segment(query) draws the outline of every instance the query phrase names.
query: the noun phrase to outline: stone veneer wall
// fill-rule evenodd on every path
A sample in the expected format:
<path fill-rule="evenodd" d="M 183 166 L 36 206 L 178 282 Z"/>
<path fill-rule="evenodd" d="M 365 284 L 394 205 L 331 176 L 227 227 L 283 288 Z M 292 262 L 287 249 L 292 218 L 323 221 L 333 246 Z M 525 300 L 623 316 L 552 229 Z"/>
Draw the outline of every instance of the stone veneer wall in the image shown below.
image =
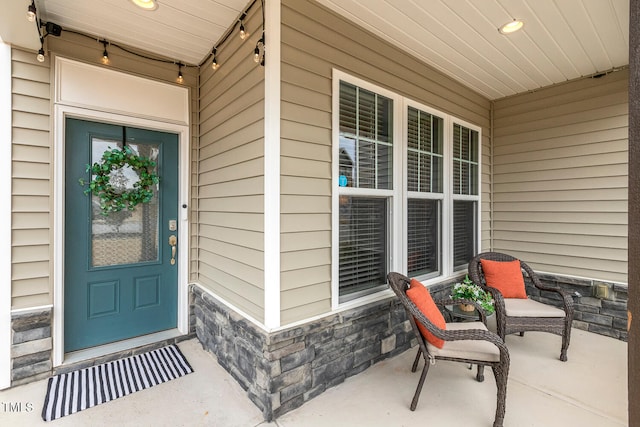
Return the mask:
<path fill-rule="evenodd" d="M 558 287 L 573 293 L 577 292 L 580 296 L 574 296 L 575 312 L 574 316 L 573 327 L 595 333 L 626 341 L 628 337 L 627 328 L 627 309 L 628 287 L 624 285 L 594 280 L 581 279 L 545 274 L 539 274 L 538 276 L 544 284 L 554 287 Z M 528 283 L 527 290 L 528 295 L 537 300 L 559 306 L 561 305 L 557 294 L 539 291 Z M 608 295 L 606 298 L 595 297 L 595 289 L 598 285 L 606 287 Z"/>
<path fill-rule="evenodd" d="M 71 364 L 64 365 L 52 368 L 52 337 L 51 333 L 52 319 L 52 309 L 18 313 L 12 316 L 11 387 L 31 382 L 54 375 L 101 364 L 114 360 L 138 354 L 195 337 L 195 324 L 194 295 L 190 294 L 190 333 L 185 335 L 123 351 Z"/>
<path fill-rule="evenodd" d="M 299 406 L 328 389 L 361 372 L 379 361 L 400 354 L 416 344 L 404 310 L 397 299 L 393 297 L 325 317 L 303 325 L 272 333 L 268 333 L 231 310 L 195 284 L 192 289 L 195 296 L 196 333 L 204 348 L 216 355 L 219 363 L 234 377 L 247 392 L 251 400 L 261 409 L 265 419 L 269 421 Z M 448 293 L 449 285 L 440 285 L 431 289 L 435 299 Z"/>
<path fill-rule="evenodd" d="M 52 339 L 51 335 L 52 317 L 52 308 L 49 309 L 13 314 L 11 323 L 12 333 L 11 364 L 11 382 L 12 386 L 33 381 L 50 376 L 52 368 Z"/>

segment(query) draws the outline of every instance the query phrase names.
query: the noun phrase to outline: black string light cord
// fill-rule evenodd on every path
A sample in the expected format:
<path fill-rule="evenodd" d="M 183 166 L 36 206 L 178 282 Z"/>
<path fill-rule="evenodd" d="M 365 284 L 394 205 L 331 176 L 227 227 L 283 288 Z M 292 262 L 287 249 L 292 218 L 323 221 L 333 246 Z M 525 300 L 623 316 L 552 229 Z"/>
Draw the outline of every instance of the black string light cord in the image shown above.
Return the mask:
<path fill-rule="evenodd" d="M 234 23 L 223 35 L 214 46 L 209 54 L 198 64 L 190 64 L 168 59 L 156 57 L 141 53 L 116 43 L 101 39 L 83 32 L 69 29 L 64 29 L 60 26 L 51 22 L 44 22 L 38 19 L 36 14 L 35 22 L 41 44 L 41 48 L 39 53 L 44 51 L 44 38 L 50 35 L 59 36 L 62 30 L 66 32 L 93 40 L 103 44 L 105 54 L 107 46 L 116 48 L 129 54 L 151 61 L 167 64 L 173 64 L 178 66 L 180 76 L 182 67 L 193 68 L 199 68 L 207 62 L 214 54 L 218 47 L 224 44 L 246 16 L 249 11 L 255 4 L 257 0 L 253 0 Z M 264 0 L 261 0 L 262 12 L 262 38 L 258 43 L 263 42 L 264 38 L 264 23 L 265 17 L 264 4 Z M 43 34 L 41 27 L 45 28 L 46 32 Z M 51 33 L 50 29 L 56 29 Z"/>
<path fill-rule="evenodd" d="M 240 16 L 234 23 L 233 26 L 229 27 L 223 35 L 213 47 L 210 53 L 205 58 L 198 66 L 204 65 L 210 58 L 215 57 L 218 48 L 225 43 L 236 28 L 242 21 L 250 10 L 255 4 L 257 0 L 253 0 Z M 262 30 L 264 34 L 264 20 L 265 16 L 264 9 L 264 0 L 261 0 L 262 12 Z"/>

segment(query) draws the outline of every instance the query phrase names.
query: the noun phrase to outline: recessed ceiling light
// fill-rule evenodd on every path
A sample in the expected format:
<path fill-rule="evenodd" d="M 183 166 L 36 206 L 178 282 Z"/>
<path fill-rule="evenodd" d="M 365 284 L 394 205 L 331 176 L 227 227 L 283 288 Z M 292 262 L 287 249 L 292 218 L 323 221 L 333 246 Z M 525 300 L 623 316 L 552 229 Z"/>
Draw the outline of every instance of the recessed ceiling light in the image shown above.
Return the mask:
<path fill-rule="evenodd" d="M 523 28 L 524 24 L 524 22 L 520 20 L 514 19 L 514 20 L 507 23 L 503 25 L 499 28 L 499 32 L 503 34 L 510 34 L 515 32 L 518 31 Z"/>
<path fill-rule="evenodd" d="M 140 8 L 148 11 L 152 11 L 158 9 L 158 5 L 156 1 L 154 0 L 131 0 L 132 3 Z"/>

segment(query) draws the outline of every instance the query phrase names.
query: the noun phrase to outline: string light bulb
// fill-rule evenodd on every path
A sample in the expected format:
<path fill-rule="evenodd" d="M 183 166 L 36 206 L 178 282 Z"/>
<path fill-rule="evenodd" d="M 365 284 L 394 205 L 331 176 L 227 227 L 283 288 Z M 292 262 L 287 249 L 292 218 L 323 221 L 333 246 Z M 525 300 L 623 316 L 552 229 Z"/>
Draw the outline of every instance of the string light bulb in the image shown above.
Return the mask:
<path fill-rule="evenodd" d="M 181 84 L 182 84 L 184 79 L 183 80 L 183 75 L 181 69 L 183 64 L 179 63 L 178 64 L 178 73 L 177 82 Z"/>
<path fill-rule="evenodd" d="M 214 46 L 212 53 L 213 58 L 212 61 L 212 68 L 214 71 L 218 69 L 219 67 L 219 65 L 216 58 L 217 49 Z"/>
<path fill-rule="evenodd" d="M 101 42 L 104 46 L 103 54 L 102 59 L 102 63 L 104 64 L 108 64 L 109 62 L 109 58 L 108 54 L 107 47 L 108 42 L 106 40 L 102 40 Z"/>
<path fill-rule="evenodd" d="M 38 52 L 37 57 L 36 57 L 38 62 L 42 62 L 41 63 L 45 61 L 45 53 L 43 48 L 41 47 Z"/>
<path fill-rule="evenodd" d="M 265 64 L 265 43 L 264 32 L 262 36 L 260 39 L 259 39 L 254 50 L 254 62 L 258 64 L 263 65 Z"/>
<path fill-rule="evenodd" d="M 245 30 L 244 24 L 243 20 L 246 18 L 246 14 L 244 13 L 243 13 L 240 19 L 240 30 L 239 34 L 241 39 L 244 40 L 247 38 L 248 34 Z"/>
<path fill-rule="evenodd" d="M 31 5 L 28 6 L 28 9 L 26 15 L 28 21 L 33 23 L 36 19 L 37 13 L 35 3 L 33 0 L 32 1 Z"/>

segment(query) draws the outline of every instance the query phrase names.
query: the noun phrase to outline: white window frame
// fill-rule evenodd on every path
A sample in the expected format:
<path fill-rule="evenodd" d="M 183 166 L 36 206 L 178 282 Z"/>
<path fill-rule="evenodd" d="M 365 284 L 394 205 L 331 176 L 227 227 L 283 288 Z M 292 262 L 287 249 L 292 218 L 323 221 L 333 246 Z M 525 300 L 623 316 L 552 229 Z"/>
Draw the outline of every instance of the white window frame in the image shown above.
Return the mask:
<path fill-rule="evenodd" d="M 442 246 L 441 274 L 436 277 L 428 275 L 415 277 L 427 286 L 458 276 L 461 272 L 453 270 L 453 232 L 452 213 L 454 200 L 472 200 L 477 202 L 476 240 L 479 252 L 481 244 L 482 146 L 482 133 L 480 127 L 408 98 L 367 81 L 333 68 L 332 91 L 332 211 L 331 217 L 332 231 L 332 281 L 332 310 L 343 309 L 363 304 L 389 296 L 393 292 L 388 289 L 340 303 L 339 274 L 339 196 L 386 197 L 391 200 L 388 206 L 388 252 L 387 263 L 390 271 L 407 272 L 407 248 L 406 239 L 408 223 L 407 202 L 409 197 L 441 200 L 442 206 L 441 238 Z M 386 97 L 393 101 L 393 184 L 391 190 L 376 190 L 364 188 L 338 187 L 340 135 L 340 81 L 345 82 Z M 409 106 L 443 119 L 443 194 L 408 192 L 406 171 L 407 159 L 408 110 Z M 478 195 L 453 195 L 453 146 L 451 142 L 454 123 L 478 132 Z"/>
<path fill-rule="evenodd" d="M 478 195 L 465 195 L 453 194 L 453 146 L 449 140 L 449 158 L 448 165 L 450 169 L 449 176 L 449 193 L 451 197 L 451 201 L 449 204 L 450 211 L 448 217 L 450 220 L 453 214 L 453 202 L 457 200 L 464 201 L 474 201 L 477 203 L 476 218 L 476 252 L 481 252 L 481 219 L 482 207 L 481 203 L 482 187 L 482 132 L 480 127 L 460 119 L 450 116 L 449 119 L 450 123 L 447 126 L 448 137 L 453 139 L 453 125 L 457 124 L 472 130 L 478 132 L 478 173 L 477 177 Z M 465 267 L 455 270 L 453 264 L 453 250 L 451 246 L 453 245 L 453 223 L 448 227 L 450 249 L 448 253 L 450 263 L 447 277 L 455 276 L 461 272 L 465 271 Z"/>

